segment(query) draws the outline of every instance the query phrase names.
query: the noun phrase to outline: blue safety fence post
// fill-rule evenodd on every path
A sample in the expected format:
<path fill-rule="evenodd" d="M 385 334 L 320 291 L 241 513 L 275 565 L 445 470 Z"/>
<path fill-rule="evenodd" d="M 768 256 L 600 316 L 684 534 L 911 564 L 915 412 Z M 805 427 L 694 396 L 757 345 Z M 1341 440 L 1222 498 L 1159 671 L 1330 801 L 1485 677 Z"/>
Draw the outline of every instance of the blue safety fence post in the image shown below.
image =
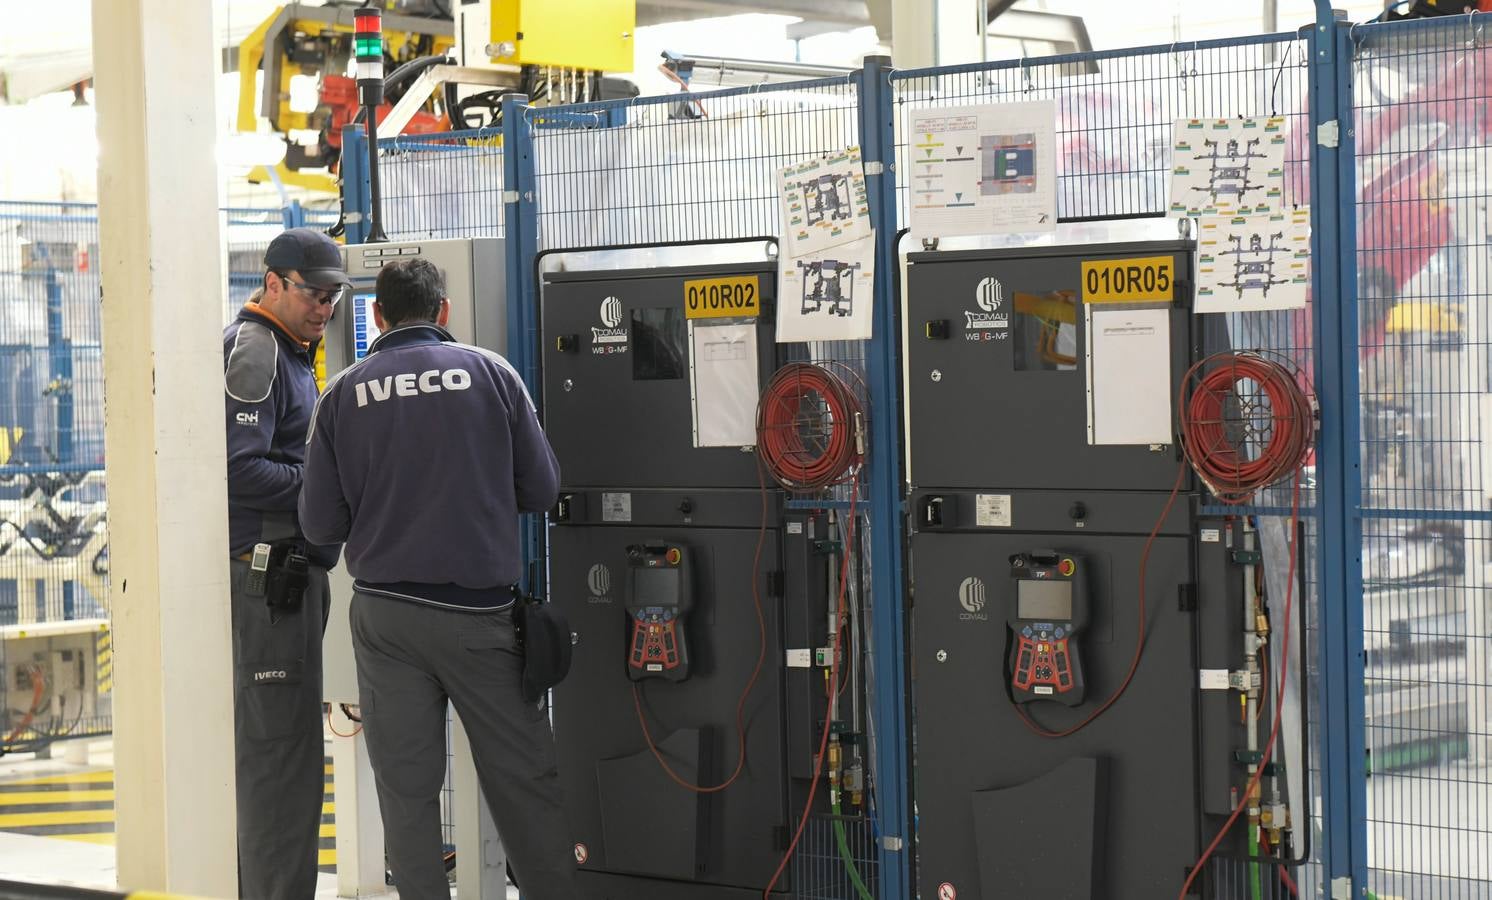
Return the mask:
<path fill-rule="evenodd" d="M 342 202 L 346 243 L 357 244 L 366 242 L 371 221 L 371 189 L 369 183 L 367 160 L 368 146 L 366 134 L 360 126 L 350 125 L 344 127 L 340 168 L 342 179 Z"/>
<path fill-rule="evenodd" d="M 540 404 L 538 369 L 536 260 L 538 249 L 538 221 L 535 194 L 536 184 L 532 135 L 527 118 L 530 110 L 527 95 L 515 93 L 502 96 L 504 238 L 506 290 L 508 319 L 507 356 L 521 375 L 536 405 Z M 535 564 L 544 558 L 542 518 L 526 515 L 520 532 L 527 572 L 532 572 Z M 529 580 L 528 589 L 538 596 L 543 590 L 545 579 L 536 575 Z"/>
<path fill-rule="evenodd" d="M 73 463 L 74 415 L 72 387 L 73 377 L 72 343 L 65 333 L 65 327 L 62 284 L 56 269 L 49 265 L 45 274 L 47 337 L 49 354 L 49 380 L 43 394 L 56 397 L 56 462 L 66 465 Z"/>
<path fill-rule="evenodd" d="M 1357 898 L 1367 885 L 1367 846 L 1365 694 L 1360 446 L 1356 220 L 1350 23 L 1325 0 L 1316 0 L 1316 23 L 1311 29 L 1310 153 L 1312 252 L 1313 327 L 1315 336 L 1316 388 L 1321 408 L 1317 461 L 1322 534 L 1318 546 L 1321 579 L 1319 640 L 1323 843 L 1319 853 L 1329 898 Z"/>
<path fill-rule="evenodd" d="M 302 227 L 306 225 L 306 217 L 304 209 L 298 200 L 292 200 L 280 209 L 286 229 Z"/>
<path fill-rule="evenodd" d="M 873 335 L 866 361 L 870 400 L 870 479 L 872 586 L 872 616 L 876 645 L 874 659 L 874 702 L 879 725 L 875 738 L 878 765 L 875 792 L 881 898 L 909 898 L 913 838 L 910 818 L 909 695 L 906 668 L 905 589 L 902 540 L 904 509 L 900 421 L 900 327 L 897 307 L 898 285 L 894 110 L 889 57 L 873 56 L 864 59 L 859 89 L 860 137 L 872 223 L 876 230 Z"/>

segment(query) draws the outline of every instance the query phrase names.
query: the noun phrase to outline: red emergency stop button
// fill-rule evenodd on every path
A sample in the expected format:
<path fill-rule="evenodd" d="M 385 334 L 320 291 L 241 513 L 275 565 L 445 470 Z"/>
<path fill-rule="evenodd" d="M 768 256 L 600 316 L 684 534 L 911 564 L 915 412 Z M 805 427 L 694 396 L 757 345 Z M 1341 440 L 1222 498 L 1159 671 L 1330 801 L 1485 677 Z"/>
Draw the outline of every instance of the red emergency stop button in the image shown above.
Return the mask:
<path fill-rule="evenodd" d="M 672 547 L 667 550 L 665 557 L 667 561 L 670 565 L 678 565 L 681 559 L 681 551 L 676 547 Z"/>
<path fill-rule="evenodd" d="M 1058 570 L 1061 575 L 1068 577 L 1074 574 L 1076 566 L 1073 560 L 1069 558 L 1063 558 L 1058 565 Z"/>

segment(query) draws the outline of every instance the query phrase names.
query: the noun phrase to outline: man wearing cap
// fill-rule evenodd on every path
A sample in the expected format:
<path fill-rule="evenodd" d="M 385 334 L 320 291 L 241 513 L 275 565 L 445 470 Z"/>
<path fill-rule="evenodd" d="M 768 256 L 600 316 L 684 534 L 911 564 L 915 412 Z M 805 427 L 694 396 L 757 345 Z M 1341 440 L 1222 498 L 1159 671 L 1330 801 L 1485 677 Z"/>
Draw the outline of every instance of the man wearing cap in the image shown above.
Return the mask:
<path fill-rule="evenodd" d="M 328 611 L 327 570 L 336 563 L 340 546 L 307 544 L 297 517 L 306 436 L 318 393 L 314 370 L 315 351 L 334 308 L 349 284 L 337 244 L 314 229 L 296 228 L 276 236 L 264 256 L 266 270 L 257 302 L 250 300 L 224 332 L 231 591 L 234 668 L 237 811 L 240 895 L 249 900 L 308 900 L 315 895 L 324 780 L 321 718 L 322 638 Z"/>
<path fill-rule="evenodd" d="M 524 661 L 515 640 L 513 586 L 521 574 L 519 514 L 546 511 L 558 497 L 558 466 L 521 378 L 503 356 L 455 341 L 444 327 L 450 312 L 443 274 L 426 259 L 407 259 L 385 265 L 378 276 L 375 321 L 381 331 L 367 356 L 332 379 L 316 408 L 308 442 L 300 513 L 309 538 L 347 543 L 346 567 L 355 580 L 350 616 L 364 729 L 383 816 L 387 857 L 402 900 L 449 900 L 449 888 L 442 861 L 439 798 L 446 765 L 446 708 L 453 704 L 468 734 L 482 788 L 525 900 L 573 900 L 576 896 L 573 850 L 564 821 L 553 735 L 543 706 L 525 700 Z"/>

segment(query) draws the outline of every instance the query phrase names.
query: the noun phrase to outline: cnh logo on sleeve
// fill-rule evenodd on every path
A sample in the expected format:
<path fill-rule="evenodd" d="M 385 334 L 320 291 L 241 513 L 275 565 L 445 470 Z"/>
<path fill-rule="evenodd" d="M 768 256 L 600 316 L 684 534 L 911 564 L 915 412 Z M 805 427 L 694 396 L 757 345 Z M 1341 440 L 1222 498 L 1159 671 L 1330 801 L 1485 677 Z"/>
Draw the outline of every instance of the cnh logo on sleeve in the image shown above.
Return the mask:
<path fill-rule="evenodd" d="M 259 423 L 259 411 L 252 412 L 240 412 L 235 415 L 235 420 L 236 424 L 253 427 L 257 427 Z"/>

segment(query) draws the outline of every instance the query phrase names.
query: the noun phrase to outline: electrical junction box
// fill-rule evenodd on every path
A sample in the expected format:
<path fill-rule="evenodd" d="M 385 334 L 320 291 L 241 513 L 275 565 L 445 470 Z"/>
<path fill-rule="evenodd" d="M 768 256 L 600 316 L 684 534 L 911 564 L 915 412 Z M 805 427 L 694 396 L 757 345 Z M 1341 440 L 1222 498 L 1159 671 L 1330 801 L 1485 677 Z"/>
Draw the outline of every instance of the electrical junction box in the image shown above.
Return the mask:
<path fill-rule="evenodd" d="M 457 8 L 458 30 L 468 66 L 483 60 L 497 64 L 630 73 L 635 68 L 634 43 L 636 12 L 633 0 L 480 0 L 476 3 L 463 2 Z"/>
<path fill-rule="evenodd" d="M 1198 518 L 1194 478 L 1182 471 L 1179 496 L 1162 518 L 1182 464 L 1172 436 L 1176 391 L 1211 324 L 1191 314 L 1191 244 L 1174 241 L 910 254 L 905 334 L 911 529 L 909 564 L 915 576 L 912 644 L 917 733 L 918 882 L 921 896 L 1046 897 L 1086 900 L 1174 896 L 1225 812 L 1240 771 L 1230 750 L 1245 745 L 1236 692 L 1201 692 L 1197 668 L 1236 669 L 1243 654 L 1242 569 L 1207 532 L 1220 534 L 1226 522 Z M 1063 593 L 1043 590 L 1076 570 L 1082 573 L 1083 612 L 1077 646 L 1062 643 L 1079 614 Z M 1094 432 L 1144 414 L 1159 423 L 1145 440 L 1106 442 Z M 1080 662 L 1085 691 L 1063 698 L 1062 676 Z M 1236 829 L 1220 853 L 1237 858 L 1244 829 Z M 1129 388 L 1134 370 L 1144 370 L 1146 390 Z M 1145 651 L 1131 676 L 1142 621 Z M 1123 686 L 1123 695 L 1101 714 L 1097 710 Z M 1094 413 L 1094 397 L 1116 406 Z"/>
<path fill-rule="evenodd" d="M 543 275 L 540 305 L 544 426 L 560 464 L 561 492 L 548 532 L 548 595 L 567 618 L 577 646 L 570 675 L 554 689 L 553 720 L 559 764 L 566 780 L 565 810 L 578 866 L 577 897 L 587 900 L 751 900 L 762 897 L 808 797 L 828 703 L 814 651 L 828 643 L 829 560 L 814 544 L 829 534 L 825 513 L 788 509 L 784 493 L 759 473 L 754 448 L 755 399 L 790 348 L 774 342 L 776 267 L 757 261 L 698 266 L 556 271 Z M 699 422 L 707 370 L 719 374 L 725 394 L 752 400 L 736 412 L 748 429 L 739 442 L 701 443 Z M 679 607 L 653 661 L 687 645 L 687 679 L 628 668 L 634 653 L 646 665 L 650 637 L 640 638 L 629 610 Z M 678 549 L 684 583 L 650 587 L 635 577 L 639 551 Z M 701 794 L 679 784 L 659 763 L 660 757 L 686 784 L 712 786 L 730 780 L 741 756 L 736 714 L 744 695 L 745 763 L 729 787 Z M 809 896 L 791 866 L 776 882 L 771 898 Z M 855 719 L 857 688 L 847 686 L 840 700 L 848 731 L 863 734 Z M 813 810 L 828 812 L 827 790 L 820 784 Z M 730 346 L 712 343 L 711 331 L 730 334 Z"/>
<path fill-rule="evenodd" d="M 379 333 L 372 314 L 377 276 L 385 264 L 419 257 L 431 261 L 444 273 L 451 309 L 448 329 L 459 341 L 506 353 L 506 326 L 504 241 L 496 238 L 454 238 L 346 245 L 341 249 L 352 286 L 352 295 L 338 306 L 328 327 L 325 342 L 327 374 L 333 374 L 364 357 Z"/>

